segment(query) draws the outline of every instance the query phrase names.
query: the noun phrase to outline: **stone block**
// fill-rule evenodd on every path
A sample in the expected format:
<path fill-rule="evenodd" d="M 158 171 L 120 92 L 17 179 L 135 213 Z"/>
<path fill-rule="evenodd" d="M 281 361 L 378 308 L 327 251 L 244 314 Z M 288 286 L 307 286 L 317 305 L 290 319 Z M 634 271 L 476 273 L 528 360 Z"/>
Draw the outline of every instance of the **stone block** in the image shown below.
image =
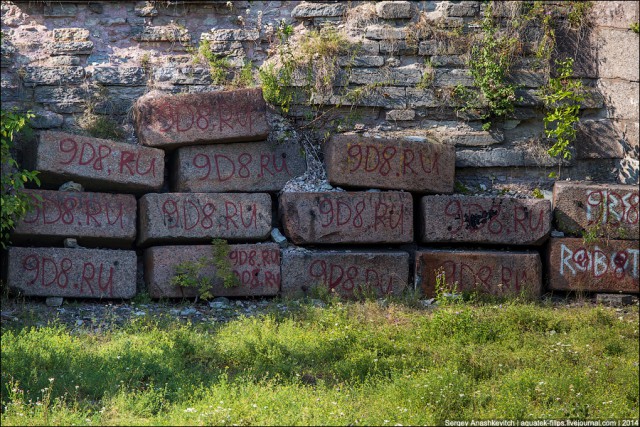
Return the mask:
<path fill-rule="evenodd" d="M 444 143 L 456 146 L 474 146 L 479 147 L 492 145 L 504 142 L 504 134 L 499 131 L 482 131 L 467 125 L 460 124 L 459 122 L 447 123 L 440 122 L 445 125 L 431 125 L 426 133 L 431 136 Z"/>
<path fill-rule="evenodd" d="M 138 100 L 134 107 L 137 134 L 142 144 L 155 147 L 170 148 L 185 145 L 264 140 L 268 136 L 270 128 L 266 120 L 266 104 L 263 98 L 261 89 L 242 89 L 240 90 L 177 95 L 164 95 L 151 92 Z"/>
<path fill-rule="evenodd" d="M 209 40 L 222 41 L 255 41 L 259 39 L 259 31 L 256 29 L 212 29 L 209 34 L 207 34 Z"/>
<path fill-rule="evenodd" d="M 280 191 L 289 180 L 304 173 L 306 169 L 306 160 L 302 155 L 299 146 L 292 144 L 277 144 L 265 142 L 238 143 L 203 146 L 182 147 L 177 150 L 175 167 L 172 168 L 174 181 L 173 190 L 179 192 L 273 192 Z"/>
<path fill-rule="evenodd" d="M 422 242 L 502 244 L 511 245 L 540 245 L 546 241 L 551 231 L 551 204 L 548 200 L 538 199 L 522 199 L 506 197 L 464 196 L 457 195 L 437 196 L 424 196 L 421 200 L 421 227 L 420 234 Z"/>
<path fill-rule="evenodd" d="M 362 55 L 364 56 L 346 57 L 338 57 L 338 66 L 365 67 L 381 67 L 384 63 L 384 57 L 375 55 Z"/>
<path fill-rule="evenodd" d="M 556 227 L 567 234 L 579 236 L 586 230 L 594 232 L 598 235 L 610 238 L 637 240 L 639 231 L 638 221 L 638 212 L 639 194 L 638 187 L 633 185 L 597 184 L 577 182 L 556 182 L 553 191 L 553 205 Z"/>
<path fill-rule="evenodd" d="M 425 193 L 452 193 L 454 184 L 455 162 L 455 147 L 434 142 L 418 142 L 387 138 L 366 137 L 359 134 L 343 135 L 337 134 L 325 145 L 325 161 L 329 183 L 337 186 L 358 187 L 404 190 Z"/>
<path fill-rule="evenodd" d="M 55 67 L 63 67 L 76 66 L 80 65 L 80 57 L 75 56 L 60 55 L 62 56 L 54 56 L 47 59 L 46 64 Z"/>
<path fill-rule="evenodd" d="M 58 67 L 36 66 L 34 67 L 25 67 L 25 73 L 23 81 L 25 86 L 48 85 L 79 84 L 84 81 L 84 71 L 83 67 Z"/>
<path fill-rule="evenodd" d="M 55 42 L 51 43 L 50 47 L 52 55 L 89 55 L 93 50 L 94 45 L 92 41 L 85 41 L 77 42 Z"/>
<path fill-rule="evenodd" d="M 407 107 L 437 107 L 441 105 L 441 102 L 436 96 L 433 89 L 419 89 L 411 87 L 407 87 L 406 91 Z"/>
<path fill-rule="evenodd" d="M 136 295 L 136 275 L 137 263 L 135 251 L 87 249 L 45 248 L 23 248 L 13 247 L 8 249 L 8 269 L 7 282 L 9 287 L 29 296 L 65 297 L 76 298 L 115 298 L 130 299 Z"/>
<path fill-rule="evenodd" d="M 431 65 L 435 67 L 464 67 L 466 64 L 465 58 L 461 55 L 433 55 L 431 58 Z"/>
<path fill-rule="evenodd" d="M 60 132 L 47 131 L 40 134 L 40 141 L 34 145 L 34 153 L 26 161 L 30 168 L 40 171 L 42 180 L 51 184 L 61 184 L 70 180 L 77 181 L 89 190 L 116 190 L 128 192 L 157 191 L 162 187 L 164 171 L 164 151 L 130 144 Z"/>
<path fill-rule="evenodd" d="M 604 28 L 599 28 L 597 39 L 598 41 L 598 55 L 597 59 L 598 69 L 598 77 L 608 79 L 621 79 L 636 82 L 640 79 L 638 63 L 640 63 L 638 44 L 638 34 L 626 29 Z"/>
<path fill-rule="evenodd" d="M 25 190 L 32 202 L 33 208 L 16 226 L 12 233 L 12 242 L 40 245 L 44 243 L 51 244 L 60 244 L 68 237 L 76 238 L 82 245 L 95 245 L 113 247 L 130 247 L 135 240 L 136 232 L 137 203 L 134 195 L 101 193 L 40 190 Z"/>
<path fill-rule="evenodd" d="M 277 244 L 269 243 L 262 244 L 249 244 L 229 245 L 229 256 L 225 261 L 232 267 L 232 272 L 238 280 L 238 286 L 228 288 L 224 286 L 223 279 L 219 277 L 216 265 L 220 260 L 214 260 L 211 245 L 184 246 L 157 246 L 146 249 L 144 253 L 145 282 L 151 298 L 189 298 L 196 297 L 199 293 L 195 288 L 178 286 L 171 283 L 176 274 L 176 266 L 181 263 L 202 261 L 207 266 L 199 271 L 198 279 L 207 279 L 211 284 L 210 292 L 213 296 L 236 297 L 271 296 L 278 294 L 281 282 L 280 263 L 280 251 Z"/>
<path fill-rule="evenodd" d="M 365 37 L 369 39 L 378 40 L 402 40 L 406 39 L 406 28 L 401 28 L 393 27 L 386 25 L 373 24 L 366 27 L 365 32 Z"/>
<path fill-rule="evenodd" d="M 426 56 L 441 55 L 461 55 L 466 53 L 468 49 L 467 42 L 460 38 L 449 38 L 451 39 L 429 40 L 421 41 L 418 46 L 418 54 Z"/>
<path fill-rule="evenodd" d="M 595 2 L 590 10 L 590 13 L 596 25 L 602 27 L 610 27 L 628 30 L 631 22 L 638 22 L 639 5 L 635 2 Z"/>
<path fill-rule="evenodd" d="M 88 41 L 89 35 L 89 30 L 82 28 L 53 28 L 53 35 L 54 41 L 59 42 L 75 42 Z"/>
<path fill-rule="evenodd" d="M 408 1 L 382 1 L 377 3 L 376 4 L 376 12 L 379 17 L 385 19 L 409 19 L 413 16 L 411 3 Z"/>
<path fill-rule="evenodd" d="M 126 85 L 124 86 L 146 85 L 146 80 L 145 69 L 141 67 L 121 67 L 103 66 L 93 68 L 92 72 L 94 80 L 103 85 Z"/>
<path fill-rule="evenodd" d="M 349 75 L 349 83 L 369 85 L 370 84 L 393 84 L 399 86 L 412 86 L 420 82 L 422 78 L 422 73 L 416 66 L 412 65 L 404 67 L 394 68 L 387 70 L 383 70 L 379 68 L 354 68 Z"/>
<path fill-rule="evenodd" d="M 401 251 L 362 251 L 308 250 L 300 248 L 295 248 L 282 251 L 282 296 L 296 298 L 325 293 L 334 293 L 347 298 L 359 297 L 374 295 L 378 297 L 401 294 L 408 284 L 409 268 L 409 253 Z"/>
<path fill-rule="evenodd" d="M 140 28 L 134 33 L 132 38 L 136 41 L 141 42 L 181 42 L 186 43 L 191 41 L 191 37 L 187 29 L 172 25 L 168 25 L 166 26 L 147 26 Z"/>
<path fill-rule="evenodd" d="M 46 110 L 40 109 L 34 110 L 35 117 L 30 120 L 30 126 L 36 129 L 44 129 L 55 128 L 59 127 L 63 124 L 64 118 L 62 115 Z"/>
<path fill-rule="evenodd" d="M 46 17 L 75 17 L 77 13 L 77 5 L 73 4 L 58 2 L 50 2 L 45 4 L 43 14 Z"/>
<path fill-rule="evenodd" d="M 139 223 L 138 244 L 145 246 L 164 243 L 201 243 L 210 242 L 212 238 L 220 238 L 234 241 L 243 240 L 263 240 L 270 236 L 272 221 L 272 207 L 270 195 L 263 193 L 175 193 L 154 194 L 150 193 L 143 196 L 139 202 L 140 219 Z"/>
<path fill-rule="evenodd" d="M 357 97 L 351 96 L 338 96 L 334 95 L 329 97 L 313 96 L 311 102 L 315 104 L 338 105 L 346 106 L 355 105 L 362 107 L 382 107 L 390 109 L 393 108 L 406 108 L 406 92 L 405 87 L 399 87 L 385 86 L 381 87 L 365 88 Z"/>
<path fill-rule="evenodd" d="M 621 136 L 612 120 L 608 119 L 594 120 L 583 119 L 578 122 L 577 127 L 577 136 L 576 140 L 580 143 L 575 144 L 578 157 L 582 159 L 624 158 L 624 151 Z"/>
<path fill-rule="evenodd" d="M 400 110 L 391 110 L 386 112 L 385 119 L 388 121 L 409 121 L 414 120 L 416 115 L 415 110 L 411 109 L 404 109 Z"/>
<path fill-rule="evenodd" d="M 320 3 L 302 2 L 296 6 L 291 12 L 291 18 L 303 19 L 321 17 L 325 17 L 342 16 L 345 12 L 345 4 L 337 3 Z"/>
<path fill-rule="evenodd" d="M 167 66 L 165 67 L 158 67 L 153 70 L 153 74 L 155 82 L 169 82 L 173 84 L 202 85 L 207 85 L 211 84 L 211 78 L 210 71 L 205 68 L 196 68 L 189 66 Z"/>
<path fill-rule="evenodd" d="M 34 100 L 39 103 L 48 104 L 52 110 L 58 113 L 80 113 L 85 111 L 85 105 L 87 98 L 87 92 L 84 88 L 71 86 L 60 87 L 58 86 L 37 86 L 34 90 Z"/>
<path fill-rule="evenodd" d="M 530 298 L 537 298 L 541 295 L 542 283 L 542 265 L 539 254 L 535 252 L 508 252 L 481 250 L 474 251 L 466 250 L 416 250 L 415 273 L 416 287 L 420 287 L 427 298 L 436 297 L 438 282 L 443 283 L 445 288 L 440 291 L 471 292 L 476 292 L 494 295 L 500 297 L 513 297 L 524 296 Z"/>
<path fill-rule="evenodd" d="M 407 42 L 403 40 L 379 40 L 379 50 L 381 54 L 386 54 L 390 57 L 404 56 L 417 55 L 417 46 L 413 44 Z"/>
<path fill-rule="evenodd" d="M 603 240 L 586 245 L 583 239 L 573 238 L 551 238 L 547 252 L 548 258 L 548 286 L 550 290 L 571 291 L 618 292 L 640 292 L 638 270 L 638 259 L 639 245 L 636 234 L 636 240 Z"/>
<path fill-rule="evenodd" d="M 474 17 L 479 14 L 479 1 L 460 1 L 458 2 L 447 2 L 444 8 L 445 16 L 450 17 Z"/>
<path fill-rule="evenodd" d="M 636 82 L 630 82 L 616 79 L 614 80 L 601 78 L 597 82 L 597 86 L 604 98 L 604 103 L 607 110 L 607 117 L 615 119 L 625 119 L 638 121 L 640 116 L 639 112 L 640 108 L 638 93 L 640 93 L 640 83 Z"/>
<path fill-rule="evenodd" d="M 318 192 L 316 193 L 281 193 L 279 198 L 280 212 L 285 234 L 294 244 L 330 244 L 375 243 L 389 244 L 413 242 L 413 201 L 410 193 L 398 192 Z"/>
<path fill-rule="evenodd" d="M 537 88 L 543 86 L 545 83 L 546 76 L 544 72 L 539 72 L 527 70 L 513 70 L 507 77 L 506 81 L 511 84 L 526 88 Z"/>
<path fill-rule="evenodd" d="M 471 72 L 467 69 L 435 69 L 434 86 L 443 87 L 455 87 L 459 85 L 467 87 L 472 87 L 475 85 Z"/>

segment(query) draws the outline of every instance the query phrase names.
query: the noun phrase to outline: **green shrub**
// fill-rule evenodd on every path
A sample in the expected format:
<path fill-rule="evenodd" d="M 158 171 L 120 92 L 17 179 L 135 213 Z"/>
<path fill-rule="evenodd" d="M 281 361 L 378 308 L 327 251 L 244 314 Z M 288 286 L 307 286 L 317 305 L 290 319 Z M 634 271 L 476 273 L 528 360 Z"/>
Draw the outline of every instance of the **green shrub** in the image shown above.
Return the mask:
<path fill-rule="evenodd" d="M 9 242 L 9 234 L 19 220 L 25 216 L 32 206 L 31 198 L 22 191 L 26 182 L 34 182 L 40 186 L 36 171 L 21 170 L 11 151 L 14 143 L 14 137 L 28 126 L 29 120 L 35 116 L 32 112 L 23 113 L 1 110 L 1 117 L 1 200 L 1 208 L 0 243 L 4 249 Z"/>

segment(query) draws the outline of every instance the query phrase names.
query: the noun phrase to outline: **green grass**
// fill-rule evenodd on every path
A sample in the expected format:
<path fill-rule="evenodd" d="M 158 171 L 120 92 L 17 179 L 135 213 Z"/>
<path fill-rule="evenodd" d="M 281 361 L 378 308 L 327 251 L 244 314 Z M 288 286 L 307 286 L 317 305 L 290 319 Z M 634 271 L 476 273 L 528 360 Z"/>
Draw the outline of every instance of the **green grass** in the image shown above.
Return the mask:
<path fill-rule="evenodd" d="M 59 324 L 36 327 L 2 325 L 1 425 L 81 424 L 86 425 L 256 425 L 410 425 L 442 423 L 447 419 L 535 419 L 544 418 L 607 419 L 638 418 L 638 306 L 634 306 L 625 314 L 608 307 L 573 307 L 518 303 L 498 305 L 461 303 L 428 310 L 393 303 L 384 308 L 375 302 L 346 303 L 334 302 L 324 308 L 290 304 L 287 313 L 277 311 L 257 317 L 241 318 L 222 324 L 188 324 L 166 317 L 140 317 L 120 328 L 98 335 L 87 330 L 79 333 Z"/>

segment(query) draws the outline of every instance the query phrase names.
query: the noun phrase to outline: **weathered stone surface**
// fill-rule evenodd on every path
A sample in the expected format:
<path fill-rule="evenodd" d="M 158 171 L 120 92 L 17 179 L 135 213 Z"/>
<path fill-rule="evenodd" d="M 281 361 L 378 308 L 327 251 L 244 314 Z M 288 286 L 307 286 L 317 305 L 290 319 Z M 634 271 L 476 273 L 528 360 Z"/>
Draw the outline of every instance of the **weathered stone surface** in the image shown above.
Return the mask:
<path fill-rule="evenodd" d="M 487 146 L 500 143 L 504 141 L 504 136 L 502 132 L 498 131 L 487 131 L 479 130 L 470 126 L 462 124 L 458 122 L 439 122 L 439 124 L 432 124 L 429 122 L 423 124 L 424 128 L 428 126 L 427 135 L 431 136 L 446 144 L 450 144 L 456 146 Z"/>
<path fill-rule="evenodd" d="M 408 43 L 404 40 L 399 40 L 393 39 L 391 40 L 379 40 L 379 52 L 382 54 L 386 54 L 393 57 L 401 55 L 416 55 L 418 50 L 416 44 Z"/>
<path fill-rule="evenodd" d="M 638 187 L 633 185 L 593 184 L 577 182 L 555 182 L 553 196 L 554 215 L 557 229 L 566 233 L 580 236 L 584 230 L 596 231 L 598 235 L 605 235 L 610 238 L 629 239 L 638 239 L 639 228 L 638 212 L 639 194 Z"/>
<path fill-rule="evenodd" d="M 49 3 L 45 3 L 44 10 L 44 17 L 75 17 L 77 13 L 77 5 L 73 4 L 58 2 L 53 2 Z"/>
<path fill-rule="evenodd" d="M 618 292 L 640 292 L 638 270 L 639 258 L 638 260 L 639 245 L 636 234 L 636 240 L 604 240 L 591 244 L 585 244 L 582 238 L 551 238 L 548 250 L 548 271 L 549 289 L 553 290 L 574 291 Z"/>
<path fill-rule="evenodd" d="M 153 70 L 154 80 L 158 82 L 169 82 L 174 84 L 201 85 L 207 85 L 211 84 L 211 76 L 209 70 L 205 68 L 196 68 L 189 66 L 167 66 L 165 67 L 158 67 Z"/>
<path fill-rule="evenodd" d="M 189 243 L 208 242 L 213 238 L 221 238 L 235 241 L 242 240 L 264 240 L 270 235 L 272 219 L 271 200 L 270 195 L 263 193 L 176 193 L 154 194 L 150 193 L 143 196 L 139 202 L 140 222 L 137 244 L 147 246 L 160 243 Z"/>
<path fill-rule="evenodd" d="M 209 34 L 206 34 L 208 40 L 223 41 L 255 41 L 259 39 L 259 31 L 256 29 L 212 29 Z M 205 35 L 203 33 L 202 37 L 203 39 Z"/>
<path fill-rule="evenodd" d="M 166 26 L 147 26 L 140 28 L 138 32 L 133 35 L 133 39 L 140 42 L 190 42 L 191 38 L 187 29 L 172 25 Z"/>
<path fill-rule="evenodd" d="M 638 22 L 639 6 L 637 2 L 630 2 L 618 1 L 616 2 L 594 2 L 590 9 L 590 13 L 596 25 L 606 27 L 611 27 L 629 30 L 629 26 L 631 22 Z"/>
<path fill-rule="evenodd" d="M 445 16 L 452 17 L 472 17 L 476 16 L 479 12 L 479 1 L 460 1 L 458 2 L 447 2 L 444 8 Z"/>
<path fill-rule="evenodd" d="M 293 9 L 291 13 L 291 17 L 300 19 L 307 18 L 325 17 L 342 16 L 345 11 L 345 5 L 340 3 L 318 3 L 302 2 Z"/>
<path fill-rule="evenodd" d="M 270 129 L 266 119 L 266 104 L 263 98 L 261 89 L 241 89 L 241 90 L 196 94 L 174 95 L 160 95 L 151 93 L 141 98 L 135 105 L 135 121 L 138 138 L 145 145 L 166 148 L 182 145 L 263 140 L 267 137 Z"/>
<path fill-rule="evenodd" d="M 334 95 L 330 97 L 313 96 L 312 103 L 319 104 L 338 105 L 338 104 L 346 106 L 352 105 L 356 105 L 364 107 L 404 108 L 406 107 L 406 91 L 404 87 L 375 87 L 365 90 L 363 94 L 356 99 L 349 97 L 340 97 Z"/>
<path fill-rule="evenodd" d="M 434 141 L 420 142 L 383 138 L 365 137 L 359 134 L 333 135 L 325 147 L 325 161 L 329 183 L 339 186 L 368 187 L 413 191 L 423 193 L 453 193 L 455 166 L 455 148 L 449 145 L 440 144 Z"/>
<path fill-rule="evenodd" d="M 61 132 L 46 131 L 41 133 L 39 142 L 34 148 L 35 153 L 26 160 L 32 169 L 41 171 L 41 179 L 52 184 L 60 184 L 69 180 L 75 180 L 91 190 L 120 190 L 129 192 L 150 191 L 159 190 L 163 185 L 164 162 L 164 152 L 161 150 L 102 139 L 87 137 Z"/>
<path fill-rule="evenodd" d="M 334 293 L 348 298 L 373 294 L 377 297 L 389 295 L 398 295 L 408 286 L 409 264 L 409 254 L 402 251 L 337 251 L 307 250 L 299 248 L 282 251 L 282 296 L 295 298 L 314 295 L 314 293 Z"/>
<path fill-rule="evenodd" d="M 539 72 L 527 70 L 514 70 L 508 75 L 506 80 L 508 83 L 527 88 L 536 88 L 544 85 L 546 76 L 544 72 Z"/>
<path fill-rule="evenodd" d="M 407 19 L 412 17 L 412 9 L 410 1 L 382 1 L 377 3 L 376 4 L 376 12 L 379 17 L 385 19 Z"/>
<path fill-rule="evenodd" d="M 636 82 L 629 82 L 620 80 L 604 79 L 597 80 L 597 86 L 605 99 L 605 104 L 609 118 L 620 119 L 625 119 L 638 121 L 640 116 L 639 112 L 640 108 L 638 93 L 640 92 L 640 83 Z"/>
<path fill-rule="evenodd" d="M 147 17 L 153 17 L 158 15 L 158 10 L 154 7 L 154 2 L 148 1 L 137 2 L 133 12 L 138 16 Z"/>
<path fill-rule="evenodd" d="M 613 306 L 622 306 L 629 305 L 633 304 L 633 298 L 631 295 L 619 294 L 614 294 L 600 293 L 596 295 L 596 302 L 599 304 L 603 304 Z"/>
<path fill-rule="evenodd" d="M 491 294 L 497 296 L 511 296 L 515 297 L 523 295 L 532 298 L 540 297 L 542 285 L 542 267 L 540 256 L 537 252 L 517 252 L 450 250 L 422 250 L 416 252 L 416 262 L 415 266 L 416 286 L 421 287 L 426 297 L 432 297 L 436 295 L 438 281 L 444 280 L 445 285 L 450 292 L 455 287 L 455 292 L 474 291 Z"/>
<path fill-rule="evenodd" d="M 600 28 L 598 35 L 598 55 L 597 60 L 599 78 L 616 79 L 620 79 L 637 82 L 640 80 L 640 74 L 639 67 L 630 65 L 640 63 L 638 44 L 638 34 L 626 29 Z M 624 51 L 624 55 L 620 54 Z"/>
<path fill-rule="evenodd" d="M 53 28 L 53 37 L 56 42 L 72 42 L 87 41 L 89 36 L 89 30 L 82 28 Z"/>
<path fill-rule="evenodd" d="M 58 113 L 79 113 L 85 110 L 85 104 L 87 96 L 87 91 L 81 87 L 65 86 L 67 87 L 49 86 L 37 86 L 34 90 L 34 98 L 36 102 L 48 104 L 52 110 Z"/>
<path fill-rule="evenodd" d="M 62 56 L 54 56 L 47 59 L 46 64 L 50 66 L 58 67 L 62 67 L 77 66 L 80 64 L 80 57 L 74 56 L 60 55 Z"/>
<path fill-rule="evenodd" d="M 174 172 L 174 192 L 259 192 L 280 191 L 289 180 L 302 174 L 306 169 L 306 160 L 302 155 L 299 146 L 291 144 L 276 144 L 263 142 L 203 146 L 183 147 L 177 150 Z"/>
<path fill-rule="evenodd" d="M 84 71 L 83 67 L 59 67 L 38 66 L 34 67 L 25 67 L 25 73 L 23 81 L 26 86 L 47 85 L 78 84 L 83 82 L 84 78 Z"/>
<path fill-rule="evenodd" d="M 353 57 L 338 57 L 338 65 L 342 66 L 363 67 L 379 67 L 384 65 L 384 57 L 380 56 L 368 55 L 360 55 Z"/>
<path fill-rule="evenodd" d="M 551 230 L 551 201 L 540 199 L 521 199 L 505 197 L 465 196 L 456 195 L 441 196 L 424 196 L 421 201 L 421 242 L 462 242 L 492 244 L 527 245 L 541 245 L 548 237 Z"/>
<path fill-rule="evenodd" d="M 436 107 L 440 105 L 440 101 L 436 96 L 433 89 L 419 89 L 411 87 L 407 87 L 406 91 L 407 107 Z"/>
<path fill-rule="evenodd" d="M 413 201 L 410 193 L 396 192 L 319 192 L 317 193 L 282 193 L 279 198 L 280 212 L 285 235 L 296 244 L 315 244 L 384 243 L 407 243 L 413 241 Z"/>
<path fill-rule="evenodd" d="M 99 83 L 106 85 L 144 85 L 146 82 L 145 69 L 141 67 L 119 67 L 103 66 L 101 67 L 96 67 L 92 70 L 94 79 Z"/>
<path fill-rule="evenodd" d="M 93 112 L 96 114 L 113 115 L 123 115 L 129 113 L 133 105 L 148 89 L 144 86 L 105 86 L 106 91 L 103 96 L 99 96 L 103 94 L 95 94 L 93 95 L 96 101 L 93 107 Z"/>
<path fill-rule="evenodd" d="M 418 54 L 430 56 L 435 55 L 461 55 L 466 53 L 468 48 L 467 44 L 461 38 L 455 38 L 451 39 L 427 40 L 419 42 L 418 50 Z"/>
<path fill-rule="evenodd" d="M 43 244 L 60 244 L 68 237 L 76 238 L 82 244 L 115 247 L 130 247 L 136 236 L 136 225 L 137 203 L 134 195 L 82 192 L 74 192 L 43 190 L 25 190 L 33 202 L 34 209 L 21 220 L 13 231 L 12 240 L 16 243 Z"/>
<path fill-rule="evenodd" d="M 56 128 L 61 126 L 64 120 L 63 116 L 59 114 L 46 110 L 39 109 L 34 111 L 35 117 L 30 120 L 30 126 L 36 129 L 43 129 Z"/>
<path fill-rule="evenodd" d="M 435 71 L 434 86 L 445 87 L 454 87 L 460 85 L 468 87 L 474 87 L 474 80 L 469 70 L 467 69 L 436 69 Z"/>
<path fill-rule="evenodd" d="M 490 167 L 507 167 L 530 166 L 557 166 L 561 159 L 556 158 L 552 158 L 543 152 L 530 151 L 526 149 L 516 148 L 512 149 L 500 148 L 488 150 L 461 150 L 456 152 L 456 167 L 460 168 L 473 167 L 477 168 Z"/>
<path fill-rule="evenodd" d="M 386 112 L 385 119 L 388 121 L 407 121 L 414 120 L 416 115 L 415 110 L 411 109 L 404 109 L 400 110 L 391 110 Z"/>
<path fill-rule="evenodd" d="M 398 28 L 385 25 L 374 24 L 366 27 L 365 32 L 365 37 L 370 39 L 377 40 L 402 40 L 406 38 L 406 28 Z"/>
<path fill-rule="evenodd" d="M 92 41 L 85 41 L 77 42 L 55 42 L 51 44 L 51 55 L 88 55 L 92 52 L 94 45 Z"/>
<path fill-rule="evenodd" d="M 212 245 L 184 246 L 156 246 L 144 250 L 145 281 L 151 298 L 188 298 L 198 296 L 198 291 L 194 288 L 171 285 L 171 281 L 176 275 L 176 266 L 181 263 L 205 260 L 207 267 L 199 271 L 198 279 L 207 278 L 211 284 L 210 293 L 214 296 L 238 297 L 257 296 L 272 296 L 278 294 L 281 280 L 280 267 L 280 251 L 278 245 L 271 243 L 253 244 L 229 245 L 229 256 L 226 260 L 230 265 L 240 285 L 229 288 L 224 287 L 223 280 L 217 273 L 216 262 L 213 258 Z"/>
<path fill-rule="evenodd" d="M 420 82 L 422 77 L 421 71 L 414 65 L 395 68 L 383 71 L 379 68 L 354 68 L 349 75 L 349 82 L 357 84 L 373 84 L 390 83 L 399 86 L 412 86 Z"/>
<path fill-rule="evenodd" d="M 431 65 L 435 67 L 464 67 L 466 63 L 465 58 L 461 55 L 435 55 L 431 57 Z"/>
<path fill-rule="evenodd" d="M 596 159 L 601 158 L 624 158 L 624 153 L 623 146 L 621 142 L 621 138 L 612 120 L 608 119 L 596 120 L 589 120 L 583 119 L 578 122 L 577 126 L 577 136 L 576 140 L 580 142 L 576 146 L 577 153 L 579 158 L 584 159 L 592 158 Z"/>
<path fill-rule="evenodd" d="M 136 251 L 87 249 L 45 248 L 23 248 L 13 247 L 8 249 L 8 284 L 10 288 L 17 289 L 25 295 L 83 298 L 132 298 L 136 292 Z"/>

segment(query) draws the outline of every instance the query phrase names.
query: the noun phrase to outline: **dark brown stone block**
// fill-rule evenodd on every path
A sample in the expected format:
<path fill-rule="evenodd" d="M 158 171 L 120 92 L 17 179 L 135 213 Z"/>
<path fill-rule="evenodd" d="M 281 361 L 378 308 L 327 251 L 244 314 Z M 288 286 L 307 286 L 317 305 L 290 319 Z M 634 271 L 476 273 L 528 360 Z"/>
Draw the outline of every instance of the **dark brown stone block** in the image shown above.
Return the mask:
<path fill-rule="evenodd" d="M 185 145 L 264 140 L 268 135 L 270 129 L 266 119 L 266 104 L 262 95 L 262 89 L 243 89 L 231 91 L 201 93 L 197 94 L 161 95 L 152 92 L 139 99 L 134 107 L 137 134 L 142 144 L 153 147 L 170 148 Z"/>
<path fill-rule="evenodd" d="M 176 266 L 181 263 L 188 262 L 196 262 L 202 258 L 211 260 L 210 264 L 200 272 L 199 278 L 208 278 L 211 283 L 211 292 L 213 296 L 274 296 L 280 291 L 280 251 L 278 245 L 271 243 L 253 244 L 231 245 L 228 260 L 232 268 L 232 272 L 238 278 L 239 286 L 225 289 L 222 279 L 217 275 L 217 270 L 213 262 L 212 245 L 184 246 L 157 246 L 146 249 L 144 253 L 145 279 L 151 298 L 173 298 L 196 297 L 199 292 L 194 288 L 182 287 L 171 284 L 171 280 L 176 274 Z"/>
<path fill-rule="evenodd" d="M 413 201 L 410 193 L 396 192 L 319 192 L 317 193 L 281 193 L 279 201 L 282 220 L 285 233 L 295 244 L 331 244 L 368 243 L 407 243 L 413 241 Z"/>

